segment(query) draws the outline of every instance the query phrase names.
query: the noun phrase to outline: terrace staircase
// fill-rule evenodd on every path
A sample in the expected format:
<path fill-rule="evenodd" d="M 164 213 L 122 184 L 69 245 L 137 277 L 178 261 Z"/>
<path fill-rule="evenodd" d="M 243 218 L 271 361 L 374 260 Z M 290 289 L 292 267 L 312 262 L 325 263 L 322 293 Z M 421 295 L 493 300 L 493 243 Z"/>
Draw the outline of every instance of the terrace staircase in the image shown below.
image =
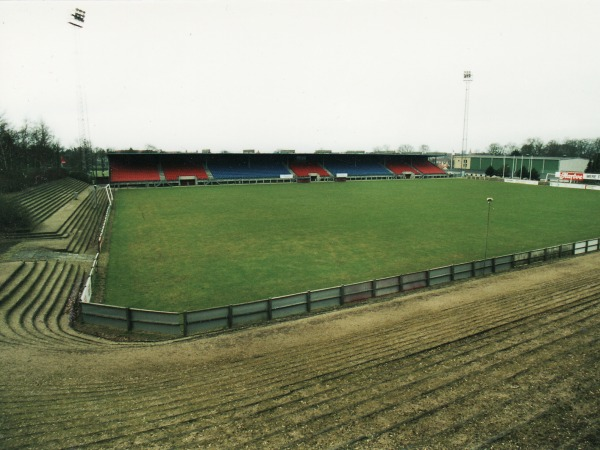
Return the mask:
<path fill-rule="evenodd" d="M 213 180 L 214 178 L 214 177 L 208 166 L 207 162 L 206 161 L 203 163 L 203 167 L 207 175 L 209 180 Z"/>
<path fill-rule="evenodd" d="M 158 170 L 161 183 L 162 182 L 166 182 L 167 180 L 161 163 L 159 161 L 158 166 Z"/>
<path fill-rule="evenodd" d="M 72 319 L 69 309 L 81 287 L 87 269 L 80 264 L 57 260 L 40 260 L 36 261 L 25 261 L 18 264 L 10 263 L 0 263 L 0 273 L 5 271 L 9 274 L 0 284 L 0 342 L 5 344 L 72 349 L 78 347 L 87 346 L 91 343 L 106 344 L 104 340 L 77 332 L 71 328 L 70 323 Z"/>
<path fill-rule="evenodd" d="M 70 178 L 65 178 L 60 180 L 54 181 L 32 188 L 26 190 L 14 197 L 16 201 L 28 210 L 33 219 L 34 227 L 38 225 L 49 217 L 65 205 L 88 186 L 86 182 Z"/>
<path fill-rule="evenodd" d="M 15 196 L 32 210 L 38 212 L 38 219 L 46 217 L 31 233 L 15 233 L 8 239 L 18 241 L 11 243 L 9 251 L 0 254 L 0 343 L 66 350 L 89 348 L 90 343 L 101 345 L 115 345 L 106 340 L 78 332 L 71 326 L 78 310 L 74 308 L 89 274 L 93 257 L 96 253 L 95 242 L 108 205 L 108 200 L 104 191 L 82 182 L 67 179 L 42 185 Z M 79 192 L 77 199 L 73 195 L 74 187 Z M 54 202 L 50 201 L 49 193 L 56 198 Z"/>
<path fill-rule="evenodd" d="M 29 240 L 65 240 L 62 250 L 73 253 L 83 253 L 91 249 L 94 240 L 101 225 L 108 201 L 105 194 L 102 190 L 82 182 L 76 184 L 70 183 L 64 183 L 60 189 L 53 185 L 51 192 L 55 193 L 57 198 L 66 199 L 59 204 L 63 205 L 57 209 L 55 205 L 52 215 L 45 214 L 45 222 L 37 224 L 33 231 L 9 233 L 3 237 L 10 239 Z M 29 193 L 27 205 L 35 211 L 41 211 L 42 207 L 38 203 L 46 204 L 46 196 Z M 75 186 L 80 188 L 76 199 L 72 194 L 64 194 Z M 45 192 L 49 189 L 43 186 L 40 190 Z M 36 201 L 29 198 L 38 199 Z"/>

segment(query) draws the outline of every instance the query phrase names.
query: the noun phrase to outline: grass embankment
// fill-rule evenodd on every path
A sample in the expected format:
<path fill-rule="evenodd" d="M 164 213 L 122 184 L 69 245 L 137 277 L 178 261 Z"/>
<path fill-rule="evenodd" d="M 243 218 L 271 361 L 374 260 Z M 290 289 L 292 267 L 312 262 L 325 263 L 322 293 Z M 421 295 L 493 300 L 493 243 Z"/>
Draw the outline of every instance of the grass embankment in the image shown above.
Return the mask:
<path fill-rule="evenodd" d="M 364 182 L 234 186 L 188 188 L 120 190 L 116 198 L 105 299 L 105 303 L 148 309 L 182 311 L 250 301 L 281 295 L 411 272 L 484 257 L 488 212 L 487 196 L 492 198 L 487 256 L 500 255 L 600 236 L 600 223 L 594 216 L 600 206 L 599 192 L 459 180 L 416 180 L 404 182 Z"/>

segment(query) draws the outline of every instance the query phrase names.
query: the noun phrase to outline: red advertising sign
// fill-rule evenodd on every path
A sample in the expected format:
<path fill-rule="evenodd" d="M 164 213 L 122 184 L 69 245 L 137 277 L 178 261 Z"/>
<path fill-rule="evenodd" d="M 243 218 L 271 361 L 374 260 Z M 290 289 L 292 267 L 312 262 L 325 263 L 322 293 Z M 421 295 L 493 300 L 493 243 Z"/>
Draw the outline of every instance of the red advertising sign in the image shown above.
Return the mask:
<path fill-rule="evenodd" d="M 583 181 L 584 177 L 584 173 L 582 172 L 570 172 L 572 171 L 565 172 L 561 171 L 560 173 L 559 171 L 559 176 L 560 180 L 581 181 Z"/>

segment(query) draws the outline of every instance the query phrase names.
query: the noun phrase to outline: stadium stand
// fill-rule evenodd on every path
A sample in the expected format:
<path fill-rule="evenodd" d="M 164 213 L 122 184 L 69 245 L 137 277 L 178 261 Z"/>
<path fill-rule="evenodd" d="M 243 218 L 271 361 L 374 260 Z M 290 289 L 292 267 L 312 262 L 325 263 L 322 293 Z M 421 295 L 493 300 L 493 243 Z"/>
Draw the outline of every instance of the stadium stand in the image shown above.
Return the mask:
<path fill-rule="evenodd" d="M 20 204 L 28 210 L 32 217 L 34 226 L 44 221 L 71 200 L 75 194 L 87 188 L 88 184 L 82 181 L 71 178 L 65 178 L 60 180 L 49 182 L 33 188 L 28 189 L 19 194 L 16 199 Z"/>
<path fill-rule="evenodd" d="M 103 191 L 98 190 L 95 192 L 90 186 L 90 193 L 79 205 L 76 209 L 65 221 L 56 233 L 68 237 L 68 243 L 65 251 L 72 253 L 82 253 L 96 248 L 96 241 L 98 237 L 98 230 L 100 229 L 108 203 L 108 199 Z"/>
<path fill-rule="evenodd" d="M 55 182 L 47 183 L 29 190 L 18 197 L 19 201 L 28 200 L 27 208 L 35 212 L 43 211 L 43 215 L 36 215 L 34 230 L 26 230 L 10 233 L 6 233 L 3 237 L 10 239 L 25 239 L 50 240 L 63 239 L 64 248 L 54 243 L 53 248 L 72 253 L 81 253 L 95 249 L 98 230 L 101 225 L 108 202 L 105 192 L 84 182 L 72 179 L 65 179 Z M 50 210 L 43 193 L 50 193 L 54 201 Z M 64 207 L 71 211 L 68 216 L 64 216 Z M 63 215 L 56 215 L 60 209 L 63 209 Z"/>
<path fill-rule="evenodd" d="M 445 175 L 446 173 L 445 171 L 437 167 L 437 166 L 425 159 L 417 159 L 412 162 L 413 166 L 420 172 L 425 175 Z"/>
<path fill-rule="evenodd" d="M 78 263 L 54 260 L 25 261 L 16 266 L 10 267 L 8 263 L 0 263 L 1 267 L 10 271 L 7 279 L 0 283 L 0 327 L 2 331 L 0 340 L 5 343 L 36 346 L 51 345 L 53 349 L 62 348 L 71 349 L 78 344 L 87 346 L 91 342 L 100 342 L 101 339 L 79 333 L 72 329 L 69 324 L 71 319 L 69 308 L 82 285 L 85 275 L 84 266 Z"/>
<path fill-rule="evenodd" d="M 111 171 L 110 182 L 114 187 L 137 186 L 154 186 L 208 184 L 229 184 L 328 181 L 345 179 L 357 180 L 411 178 L 402 172 L 409 172 L 418 177 L 445 177 L 449 175 L 428 161 L 429 155 L 358 153 L 287 153 L 277 152 L 270 154 L 251 153 L 245 154 L 222 152 L 214 155 L 209 152 L 195 153 L 184 153 L 123 151 L 108 153 Z M 346 174 L 346 177 L 338 177 L 337 174 Z"/>

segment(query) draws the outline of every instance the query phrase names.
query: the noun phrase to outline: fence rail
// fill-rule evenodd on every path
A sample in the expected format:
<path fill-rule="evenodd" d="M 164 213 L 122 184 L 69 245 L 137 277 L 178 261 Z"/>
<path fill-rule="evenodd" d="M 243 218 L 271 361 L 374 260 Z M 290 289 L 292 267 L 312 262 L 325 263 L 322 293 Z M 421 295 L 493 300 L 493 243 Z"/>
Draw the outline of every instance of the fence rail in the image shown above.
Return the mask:
<path fill-rule="evenodd" d="M 599 251 L 600 239 L 597 238 L 481 260 L 441 267 L 428 270 L 356 283 L 276 297 L 252 302 L 181 313 L 144 310 L 93 303 L 82 303 L 82 321 L 86 323 L 117 328 L 129 331 L 146 331 L 178 336 L 186 336 L 289 317 L 340 306 L 369 299 L 448 283 L 494 273 L 498 273 L 538 262 Z"/>

